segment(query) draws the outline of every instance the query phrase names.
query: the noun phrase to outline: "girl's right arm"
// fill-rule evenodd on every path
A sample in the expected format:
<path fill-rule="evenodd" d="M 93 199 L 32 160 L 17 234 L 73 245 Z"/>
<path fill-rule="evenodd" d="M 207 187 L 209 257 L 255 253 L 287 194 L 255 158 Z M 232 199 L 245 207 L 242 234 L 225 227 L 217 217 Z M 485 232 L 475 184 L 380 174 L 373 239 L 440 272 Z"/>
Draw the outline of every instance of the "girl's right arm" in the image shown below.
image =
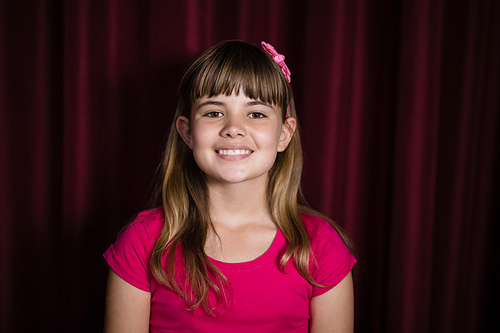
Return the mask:
<path fill-rule="evenodd" d="M 117 332 L 124 333 L 145 333 L 149 332 L 150 307 L 151 295 L 150 293 L 139 289 L 133 286 L 121 278 L 111 269 L 109 270 L 106 298 L 106 305 L 104 329 L 104 333 L 113 333 Z"/>

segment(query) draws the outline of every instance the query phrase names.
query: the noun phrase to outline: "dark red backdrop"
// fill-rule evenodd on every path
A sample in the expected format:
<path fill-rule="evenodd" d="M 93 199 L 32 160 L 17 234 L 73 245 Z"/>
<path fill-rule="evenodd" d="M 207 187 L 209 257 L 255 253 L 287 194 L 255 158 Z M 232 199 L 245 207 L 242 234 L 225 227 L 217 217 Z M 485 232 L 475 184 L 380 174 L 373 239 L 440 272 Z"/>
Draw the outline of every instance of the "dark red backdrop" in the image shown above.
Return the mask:
<path fill-rule="evenodd" d="M 303 188 L 311 204 L 343 224 L 359 248 L 360 261 L 356 285 L 356 327 L 358 332 L 478 332 L 499 329 L 498 245 L 493 242 L 500 210 L 493 201 L 499 190 L 500 1 L 405 0 L 399 1 L 276 1 L 133 1 L 129 0 L 21 1 L 0 0 L 0 331 L 4 332 L 80 332 L 100 330 L 107 267 L 101 256 L 127 218 L 146 206 L 152 178 L 177 100 L 175 87 L 188 63 L 203 50 L 221 40 L 239 38 L 256 44 L 265 39 L 283 53 L 290 68 L 302 125 L 306 162 Z"/>

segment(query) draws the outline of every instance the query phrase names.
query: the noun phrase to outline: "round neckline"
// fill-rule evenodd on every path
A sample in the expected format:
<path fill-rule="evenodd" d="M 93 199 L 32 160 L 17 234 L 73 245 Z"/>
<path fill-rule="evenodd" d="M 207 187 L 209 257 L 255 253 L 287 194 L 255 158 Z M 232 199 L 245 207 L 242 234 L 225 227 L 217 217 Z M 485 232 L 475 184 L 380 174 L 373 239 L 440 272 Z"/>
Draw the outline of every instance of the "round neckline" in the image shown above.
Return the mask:
<path fill-rule="evenodd" d="M 211 262 L 218 268 L 222 270 L 246 270 L 255 268 L 263 264 L 273 257 L 276 252 L 280 249 L 285 242 L 285 238 L 281 231 L 279 227 L 278 227 L 273 241 L 270 246 L 263 254 L 256 258 L 250 261 L 244 262 L 234 263 L 230 263 L 221 261 L 208 257 Z"/>

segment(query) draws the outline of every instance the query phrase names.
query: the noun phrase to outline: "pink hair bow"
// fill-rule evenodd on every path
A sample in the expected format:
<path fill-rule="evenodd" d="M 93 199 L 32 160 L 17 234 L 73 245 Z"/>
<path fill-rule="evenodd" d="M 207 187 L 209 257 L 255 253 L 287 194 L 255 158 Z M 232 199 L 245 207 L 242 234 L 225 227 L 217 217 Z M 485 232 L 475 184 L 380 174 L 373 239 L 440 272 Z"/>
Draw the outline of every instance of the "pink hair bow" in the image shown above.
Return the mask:
<path fill-rule="evenodd" d="M 275 62 L 280 66 L 285 77 L 290 84 L 291 81 L 291 73 L 284 61 L 285 57 L 284 55 L 278 53 L 273 46 L 263 41 L 262 40 L 261 44 L 264 51 L 271 55 Z"/>

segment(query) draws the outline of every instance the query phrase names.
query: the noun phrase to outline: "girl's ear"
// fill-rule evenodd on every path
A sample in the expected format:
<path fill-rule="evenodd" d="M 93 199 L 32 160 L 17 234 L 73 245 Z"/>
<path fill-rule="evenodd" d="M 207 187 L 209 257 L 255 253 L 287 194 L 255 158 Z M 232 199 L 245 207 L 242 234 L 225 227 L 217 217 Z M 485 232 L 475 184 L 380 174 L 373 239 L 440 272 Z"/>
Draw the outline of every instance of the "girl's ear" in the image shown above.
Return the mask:
<path fill-rule="evenodd" d="M 177 131 L 183 140 L 190 149 L 192 149 L 192 137 L 191 132 L 190 121 L 187 117 L 183 116 L 179 116 L 176 121 L 176 127 Z"/>
<path fill-rule="evenodd" d="M 278 152 L 283 152 L 287 147 L 290 141 L 291 140 L 296 129 L 297 123 L 296 119 L 293 117 L 288 117 L 285 121 L 285 122 L 282 126 L 282 128 L 278 145 Z"/>

